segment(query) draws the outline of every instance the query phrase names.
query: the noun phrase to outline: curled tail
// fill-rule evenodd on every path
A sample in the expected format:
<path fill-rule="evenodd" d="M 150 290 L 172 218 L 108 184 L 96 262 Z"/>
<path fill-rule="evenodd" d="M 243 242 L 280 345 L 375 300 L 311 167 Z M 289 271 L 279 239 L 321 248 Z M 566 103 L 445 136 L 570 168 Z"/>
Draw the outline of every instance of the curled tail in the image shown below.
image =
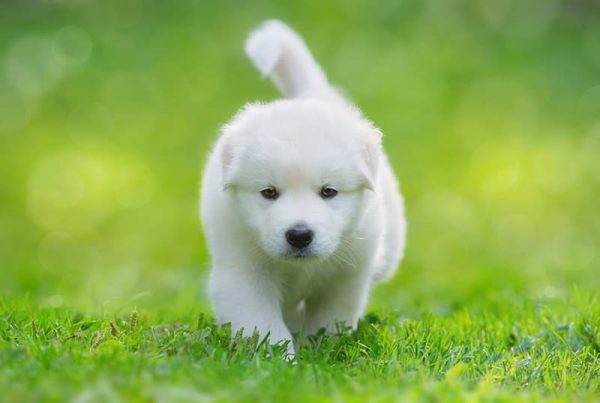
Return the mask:
<path fill-rule="evenodd" d="M 328 96 L 336 92 L 330 86 L 324 73 L 299 35 L 282 22 L 275 20 L 267 20 L 249 35 L 245 48 L 247 55 L 264 77 L 269 77 L 279 90 L 288 98 L 306 98 Z"/>

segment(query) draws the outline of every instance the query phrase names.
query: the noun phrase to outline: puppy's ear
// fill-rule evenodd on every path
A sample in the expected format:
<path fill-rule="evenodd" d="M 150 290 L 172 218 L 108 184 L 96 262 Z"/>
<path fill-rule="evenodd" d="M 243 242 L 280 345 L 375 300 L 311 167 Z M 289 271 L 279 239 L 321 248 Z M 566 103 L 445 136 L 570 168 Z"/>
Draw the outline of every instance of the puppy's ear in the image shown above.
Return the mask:
<path fill-rule="evenodd" d="M 242 144 L 243 139 L 253 128 L 258 117 L 261 117 L 262 104 L 258 103 L 248 103 L 235 115 L 229 123 L 222 127 L 221 131 L 220 148 L 220 153 L 222 168 L 222 185 L 224 190 L 228 189 L 235 185 L 236 165 Z"/>
<path fill-rule="evenodd" d="M 361 152 L 363 163 L 361 170 L 363 185 L 366 189 L 373 190 L 375 189 L 375 182 L 378 170 L 381 144 L 381 140 L 382 134 L 380 130 L 376 128 L 373 128 L 360 135 L 361 145 Z"/>
<path fill-rule="evenodd" d="M 234 186 L 233 175 L 233 169 L 236 145 L 233 138 L 230 136 L 224 136 L 222 139 L 222 143 L 220 152 L 221 160 L 221 169 L 222 185 L 224 191 Z"/>

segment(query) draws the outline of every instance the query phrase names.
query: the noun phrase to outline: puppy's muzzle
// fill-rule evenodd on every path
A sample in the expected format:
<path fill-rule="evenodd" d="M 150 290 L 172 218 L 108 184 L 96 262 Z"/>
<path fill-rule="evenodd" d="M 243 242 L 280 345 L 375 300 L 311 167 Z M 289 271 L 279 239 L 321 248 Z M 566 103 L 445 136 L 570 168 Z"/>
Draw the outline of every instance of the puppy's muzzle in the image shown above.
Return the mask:
<path fill-rule="evenodd" d="M 296 225 L 285 232 L 285 236 L 288 243 L 289 244 L 294 247 L 300 249 L 307 247 L 312 241 L 315 233 L 304 225 Z"/>

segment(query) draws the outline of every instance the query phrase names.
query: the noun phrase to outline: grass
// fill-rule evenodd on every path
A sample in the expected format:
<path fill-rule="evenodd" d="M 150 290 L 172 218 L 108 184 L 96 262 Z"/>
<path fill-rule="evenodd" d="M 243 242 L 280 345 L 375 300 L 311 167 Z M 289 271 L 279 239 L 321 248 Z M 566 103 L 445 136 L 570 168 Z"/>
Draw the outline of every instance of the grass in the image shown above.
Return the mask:
<path fill-rule="evenodd" d="M 5 401 L 98 401 L 124 399 L 139 401 L 250 401 L 382 401 L 395 400 L 454 401 L 477 400 L 491 401 L 572 400 L 595 400 L 600 390 L 600 311 L 594 296 L 575 289 L 572 300 L 519 301 L 515 300 L 496 301 L 472 310 L 458 310 L 448 315 L 436 316 L 426 313 L 412 317 L 396 313 L 368 314 L 355 332 L 343 332 L 332 337 L 318 336 L 306 341 L 292 362 L 281 359 L 286 350 L 280 346 L 271 346 L 256 337 L 229 337 L 229 326 L 215 326 L 210 318 L 201 313 L 134 311 L 128 313 L 87 315 L 65 308 L 39 309 L 27 299 L 2 301 L 0 305 L 0 385 Z"/>
<path fill-rule="evenodd" d="M 416 0 L 370 2 L 305 0 L 142 1 L 8 0 L 0 8 L 0 347 L 0 401 L 203 401 L 207 400 L 336 401 L 411 400 L 434 401 L 574 401 L 599 399 L 600 255 L 598 246 L 600 183 L 600 7 L 592 0 L 439 2 Z M 198 184 L 203 163 L 220 127 L 246 102 L 279 97 L 272 85 L 261 79 L 242 52 L 243 39 L 262 19 L 280 18 L 300 31 L 334 83 L 339 85 L 384 132 L 384 145 L 405 194 L 409 228 L 407 254 L 396 277 L 374 289 L 368 311 L 357 333 L 306 341 L 293 363 L 280 360 L 281 349 L 253 340 L 228 339 L 226 329 L 214 327 L 204 286 L 210 261 L 198 222 Z"/>

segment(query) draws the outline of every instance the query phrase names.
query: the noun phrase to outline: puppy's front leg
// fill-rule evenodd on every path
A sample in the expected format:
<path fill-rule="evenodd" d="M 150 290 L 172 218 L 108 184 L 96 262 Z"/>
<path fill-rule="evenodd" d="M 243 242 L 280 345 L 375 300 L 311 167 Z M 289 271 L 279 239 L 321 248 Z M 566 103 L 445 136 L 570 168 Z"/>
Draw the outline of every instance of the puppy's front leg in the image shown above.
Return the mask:
<path fill-rule="evenodd" d="M 215 307 L 215 312 L 219 323 L 231 323 L 233 334 L 243 328 L 245 336 L 250 336 L 255 328 L 262 338 L 269 334 L 269 341 L 274 344 L 284 341 L 288 341 L 288 352 L 293 353 L 292 337 L 284 322 L 281 309 L 280 292 L 273 280 L 266 275 L 255 271 L 218 267 L 212 270 L 209 285 L 209 291 L 213 298 Z"/>
<path fill-rule="evenodd" d="M 355 329 L 366 304 L 368 295 L 369 286 L 369 282 L 365 275 L 355 274 L 348 277 L 342 278 L 336 278 L 334 282 L 323 287 L 306 300 L 306 334 L 316 334 L 321 328 L 325 328 L 327 333 L 331 334 L 336 332 L 337 322 L 343 322 Z"/>

